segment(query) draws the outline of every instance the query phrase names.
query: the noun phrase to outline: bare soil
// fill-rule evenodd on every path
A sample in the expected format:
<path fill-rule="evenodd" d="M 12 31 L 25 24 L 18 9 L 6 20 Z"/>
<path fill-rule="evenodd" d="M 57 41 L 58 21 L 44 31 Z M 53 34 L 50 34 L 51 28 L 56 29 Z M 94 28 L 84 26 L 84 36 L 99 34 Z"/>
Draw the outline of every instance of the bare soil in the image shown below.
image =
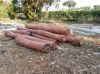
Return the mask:
<path fill-rule="evenodd" d="M 4 33 L 1 33 L 0 36 L 0 74 L 100 74 L 100 48 L 94 44 L 94 42 L 89 41 L 85 41 L 82 47 L 77 46 L 69 44 L 70 43 L 60 43 L 58 44 L 59 48 L 51 51 L 47 54 L 46 53 L 42 53 L 26 48 L 16 44 L 14 41 L 14 40 L 7 38 L 4 36 Z"/>

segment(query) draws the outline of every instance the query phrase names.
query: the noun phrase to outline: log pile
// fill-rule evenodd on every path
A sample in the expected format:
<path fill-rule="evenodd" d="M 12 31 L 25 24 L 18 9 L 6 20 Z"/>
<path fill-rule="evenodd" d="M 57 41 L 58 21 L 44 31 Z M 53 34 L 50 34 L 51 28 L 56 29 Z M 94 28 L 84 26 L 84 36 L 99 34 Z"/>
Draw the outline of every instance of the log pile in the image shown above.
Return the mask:
<path fill-rule="evenodd" d="M 57 25 L 45 25 L 41 24 L 43 25 L 36 23 L 31 24 L 33 23 L 25 25 L 25 27 L 17 27 L 17 30 L 6 31 L 5 34 L 5 36 L 9 37 L 15 40 L 16 44 L 18 44 L 28 48 L 36 50 L 42 52 L 46 52 L 46 53 L 53 49 L 57 49 L 57 43 L 60 42 L 64 42 L 73 44 L 77 45 L 82 46 L 83 42 L 83 39 L 76 36 L 75 35 L 70 29 L 68 29 L 61 27 L 57 27 Z"/>

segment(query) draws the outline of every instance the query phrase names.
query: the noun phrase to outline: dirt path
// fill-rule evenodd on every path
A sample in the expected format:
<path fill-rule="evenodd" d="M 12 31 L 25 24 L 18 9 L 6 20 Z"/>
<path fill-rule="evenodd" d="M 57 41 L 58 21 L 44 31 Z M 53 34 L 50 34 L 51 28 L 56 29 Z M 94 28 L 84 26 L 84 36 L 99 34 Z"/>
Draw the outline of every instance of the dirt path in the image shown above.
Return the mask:
<path fill-rule="evenodd" d="M 26 48 L 15 44 L 14 40 L 9 39 L 4 36 L 5 35 L 1 33 L 0 36 L 0 74 L 100 74 L 100 48 L 94 45 L 94 43 L 89 41 L 85 42 L 83 46 L 81 47 L 76 46 L 66 43 L 60 43 L 59 46 L 61 48 L 54 50 L 53 49 L 50 53 L 46 54 L 42 53 L 29 49 Z M 97 52 L 99 53 L 96 53 Z"/>

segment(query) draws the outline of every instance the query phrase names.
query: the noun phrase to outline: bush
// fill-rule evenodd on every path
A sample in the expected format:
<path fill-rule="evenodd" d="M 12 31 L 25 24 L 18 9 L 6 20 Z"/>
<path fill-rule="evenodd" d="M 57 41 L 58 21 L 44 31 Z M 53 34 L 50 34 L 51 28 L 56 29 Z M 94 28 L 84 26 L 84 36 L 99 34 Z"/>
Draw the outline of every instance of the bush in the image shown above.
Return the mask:
<path fill-rule="evenodd" d="M 0 18 L 3 18 L 8 17 L 7 10 L 5 6 L 5 3 L 1 2 L 0 3 Z"/>
<path fill-rule="evenodd" d="M 16 13 L 14 11 L 13 4 L 11 4 L 9 5 L 8 14 L 11 19 L 14 19 L 16 15 Z"/>
<path fill-rule="evenodd" d="M 75 11 L 70 10 L 68 11 L 50 11 L 48 15 L 48 16 L 51 20 L 52 18 L 55 19 L 62 19 L 70 21 L 77 21 L 86 22 L 90 22 L 94 21 L 95 22 L 99 22 L 100 16 L 100 10 L 94 10 L 82 11 L 84 10 L 80 11 L 77 11 L 73 10 Z"/>

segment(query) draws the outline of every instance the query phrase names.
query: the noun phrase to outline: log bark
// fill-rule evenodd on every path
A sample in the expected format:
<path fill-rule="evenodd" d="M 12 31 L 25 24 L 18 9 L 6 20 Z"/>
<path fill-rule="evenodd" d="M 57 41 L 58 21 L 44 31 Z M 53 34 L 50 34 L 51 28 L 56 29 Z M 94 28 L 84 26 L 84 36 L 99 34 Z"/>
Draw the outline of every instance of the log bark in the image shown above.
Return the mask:
<path fill-rule="evenodd" d="M 96 45 L 100 46 L 100 41 L 96 41 Z"/>
<path fill-rule="evenodd" d="M 32 29 L 30 29 L 23 27 L 17 27 L 17 30 L 25 30 L 32 31 Z"/>
<path fill-rule="evenodd" d="M 66 35 L 71 35 L 70 30 L 70 29 L 63 28 L 61 27 L 62 28 L 58 27 L 51 26 L 45 25 L 33 24 L 30 24 L 26 25 L 26 28 L 33 29 L 37 29 L 46 31 L 59 34 Z"/>
<path fill-rule="evenodd" d="M 31 34 L 30 31 L 26 30 L 12 30 L 14 31 L 10 31 L 14 33 L 19 33 L 25 35 L 30 35 Z"/>
<path fill-rule="evenodd" d="M 17 36 L 19 37 L 16 37 L 15 42 L 18 44 L 26 47 L 37 51 L 48 53 L 50 50 L 50 45 L 46 43 L 34 41 L 29 40 L 25 38 L 21 37 Z"/>
<path fill-rule="evenodd" d="M 55 39 L 48 38 L 37 34 L 32 33 L 32 36 L 35 37 L 46 40 L 57 42 Z"/>
<path fill-rule="evenodd" d="M 41 30 L 33 30 L 33 33 L 35 33 L 49 38 L 54 39 L 58 41 L 65 41 L 63 39 L 67 36 L 64 35 L 56 34 L 49 32 Z"/>
<path fill-rule="evenodd" d="M 83 38 L 81 38 L 70 36 L 66 36 L 66 37 L 65 41 L 76 45 L 82 46 L 83 42 Z"/>
<path fill-rule="evenodd" d="M 51 49 L 56 49 L 57 47 L 57 46 L 56 42 L 47 40 L 42 39 L 34 37 L 33 37 L 26 35 L 16 35 L 27 39 L 34 41 L 41 42 L 45 43 L 50 44 Z"/>
<path fill-rule="evenodd" d="M 5 34 L 6 37 L 9 37 L 15 39 L 13 38 L 17 38 L 16 37 L 15 33 L 14 33 L 10 31 L 6 31 Z"/>

